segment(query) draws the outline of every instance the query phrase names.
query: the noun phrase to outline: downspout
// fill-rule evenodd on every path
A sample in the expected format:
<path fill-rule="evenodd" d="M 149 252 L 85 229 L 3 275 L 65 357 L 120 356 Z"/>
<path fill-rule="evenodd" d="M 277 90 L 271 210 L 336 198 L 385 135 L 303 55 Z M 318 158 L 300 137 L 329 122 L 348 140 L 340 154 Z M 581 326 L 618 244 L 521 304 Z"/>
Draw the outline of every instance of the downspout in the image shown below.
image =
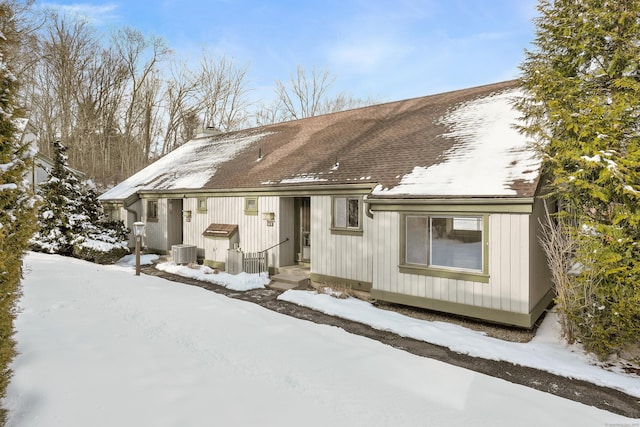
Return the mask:
<path fill-rule="evenodd" d="M 134 222 L 137 222 L 138 220 L 138 212 L 135 210 L 131 209 L 124 205 L 124 202 L 123 204 L 123 208 L 128 212 L 130 212 L 134 214 Z"/>
<path fill-rule="evenodd" d="M 134 214 L 134 222 L 140 221 L 139 220 L 139 216 L 140 214 L 135 210 L 128 207 L 136 202 L 141 199 L 140 198 L 137 193 L 134 193 L 134 194 L 122 200 L 122 207 L 128 212 L 130 212 Z"/>
<path fill-rule="evenodd" d="M 372 212 L 370 208 L 370 203 L 368 199 L 368 195 L 364 195 L 363 198 L 363 203 L 367 205 L 367 206 L 364 210 L 365 213 L 368 218 L 372 219 L 374 218 L 373 210 Z"/>

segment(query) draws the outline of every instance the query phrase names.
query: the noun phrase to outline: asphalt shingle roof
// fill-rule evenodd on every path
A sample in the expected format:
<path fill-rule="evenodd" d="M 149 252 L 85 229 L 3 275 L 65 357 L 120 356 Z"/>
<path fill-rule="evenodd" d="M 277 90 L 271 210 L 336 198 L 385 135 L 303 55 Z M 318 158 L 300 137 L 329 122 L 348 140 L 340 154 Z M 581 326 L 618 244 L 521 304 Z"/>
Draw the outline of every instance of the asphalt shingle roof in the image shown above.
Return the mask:
<path fill-rule="evenodd" d="M 472 123 L 485 110 L 490 110 L 492 97 L 501 94 L 517 94 L 517 80 L 361 108 L 251 129 L 195 139 L 162 159 L 164 166 L 149 170 L 138 179 L 134 176 L 121 184 L 121 191 L 116 187 L 103 195 L 102 199 L 122 197 L 128 191 L 141 191 L 189 189 L 205 190 L 273 188 L 306 185 L 369 183 L 376 187 L 373 197 L 430 197 L 499 196 L 530 197 L 536 192 L 539 163 L 531 159 L 531 152 L 526 152 L 524 137 L 513 130 L 501 117 L 508 108 L 497 109 L 485 122 Z M 474 156 L 498 143 L 501 137 L 508 155 L 487 166 L 492 169 L 518 169 L 504 179 L 502 184 L 487 184 L 464 195 L 459 188 L 448 193 L 448 187 L 429 181 L 431 171 L 442 173 L 443 164 L 454 160 L 460 162 L 453 178 L 468 179 L 477 183 L 484 173 L 493 174 L 494 170 L 483 170 L 482 155 L 476 163 Z M 472 113 L 465 116 L 450 115 L 465 106 Z M 409 181 L 420 183 L 421 179 L 426 183 L 425 187 L 405 185 Z M 193 170 L 202 170 L 197 179 L 188 180 Z M 476 130 L 482 140 L 480 145 L 474 139 Z M 190 156 L 183 155 L 188 149 L 192 152 Z M 177 187 L 175 177 L 181 177 Z M 482 132 L 474 128 L 482 126 Z"/>

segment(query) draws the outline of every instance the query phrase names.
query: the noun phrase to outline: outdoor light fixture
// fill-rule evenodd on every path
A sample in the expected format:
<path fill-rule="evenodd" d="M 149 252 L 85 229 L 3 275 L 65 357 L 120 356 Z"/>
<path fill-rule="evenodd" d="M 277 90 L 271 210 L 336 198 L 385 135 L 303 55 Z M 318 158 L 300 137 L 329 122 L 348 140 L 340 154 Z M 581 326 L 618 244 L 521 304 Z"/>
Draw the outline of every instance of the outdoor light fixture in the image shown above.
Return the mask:
<path fill-rule="evenodd" d="M 183 210 L 183 215 L 185 219 L 186 222 L 190 222 L 192 217 L 192 211 L 190 210 Z"/>
<path fill-rule="evenodd" d="M 133 222 L 133 231 L 135 239 L 135 252 L 136 270 L 135 275 L 138 276 L 140 275 L 140 253 L 142 237 L 144 233 L 145 223 L 141 222 Z"/>
<path fill-rule="evenodd" d="M 273 226 L 275 222 L 275 213 L 273 212 L 263 212 L 262 217 L 263 215 L 263 221 L 264 219 L 267 223 L 267 226 Z"/>

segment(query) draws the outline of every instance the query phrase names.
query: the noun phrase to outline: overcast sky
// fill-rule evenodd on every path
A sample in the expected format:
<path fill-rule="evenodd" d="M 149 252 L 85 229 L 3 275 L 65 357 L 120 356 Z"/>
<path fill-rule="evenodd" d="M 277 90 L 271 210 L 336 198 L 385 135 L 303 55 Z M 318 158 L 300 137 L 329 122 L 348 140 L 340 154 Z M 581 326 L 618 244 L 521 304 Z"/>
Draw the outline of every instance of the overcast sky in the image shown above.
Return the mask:
<path fill-rule="evenodd" d="M 198 57 L 202 49 L 233 58 L 237 64 L 248 66 L 249 87 L 254 89 L 254 98 L 266 99 L 271 93 L 274 80 L 287 80 L 299 64 L 309 70 L 315 67 L 328 70 L 335 76 L 334 91 L 346 91 L 359 99 L 370 97 L 383 101 L 398 100 L 511 79 L 518 77 L 518 67 L 534 36 L 535 0 L 291 0 L 269 1 L 241 0 L 151 0 L 73 1 L 60 0 L 36 3 L 40 6 L 54 6 L 81 13 L 103 30 L 126 25 L 164 38 L 172 49 L 181 55 Z"/>

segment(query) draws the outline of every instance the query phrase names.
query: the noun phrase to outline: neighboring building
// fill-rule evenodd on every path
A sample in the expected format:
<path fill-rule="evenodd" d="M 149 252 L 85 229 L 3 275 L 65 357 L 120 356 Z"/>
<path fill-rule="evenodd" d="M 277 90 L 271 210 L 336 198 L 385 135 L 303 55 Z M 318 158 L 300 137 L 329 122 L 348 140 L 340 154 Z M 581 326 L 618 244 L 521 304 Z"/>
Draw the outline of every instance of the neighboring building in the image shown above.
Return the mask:
<path fill-rule="evenodd" d="M 28 119 L 24 118 L 13 119 L 13 123 L 16 129 L 16 135 L 19 137 L 22 144 L 29 144 L 34 155 L 32 166 L 26 178 L 32 190 L 35 191 L 38 185 L 43 182 L 48 180 L 54 165 L 54 161 L 46 156 L 39 152 L 37 131 Z M 85 179 L 85 173 L 71 168 L 66 168 L 80 180 Z"/>
<path fill-rule="evenodd" d="M 224 268 L 228 249 L 236 244 L 249 253 L 269 249 L 269 264 L 275 269 L 299 262 L 309 263 L 312 281 L 345 284 L 371 293 L 372 298 L 530 328 L 554 297 L 545 258 L 538 241 L 539 222 L 543 209 L 540 199 L 540 161 L 533 156 L 524 138 L 512 127 L 518 116 L 510 102 L 519 94 L 517 80 L 367 107 L 241 131 L 196 138 L 99 196 L 105 208 L 114 217 L 125 220 L 129 227 L 136 220 L 146 221 L 146 246 L 168 252 L 175 243 L 195 245 L 203 262 Z"/>

